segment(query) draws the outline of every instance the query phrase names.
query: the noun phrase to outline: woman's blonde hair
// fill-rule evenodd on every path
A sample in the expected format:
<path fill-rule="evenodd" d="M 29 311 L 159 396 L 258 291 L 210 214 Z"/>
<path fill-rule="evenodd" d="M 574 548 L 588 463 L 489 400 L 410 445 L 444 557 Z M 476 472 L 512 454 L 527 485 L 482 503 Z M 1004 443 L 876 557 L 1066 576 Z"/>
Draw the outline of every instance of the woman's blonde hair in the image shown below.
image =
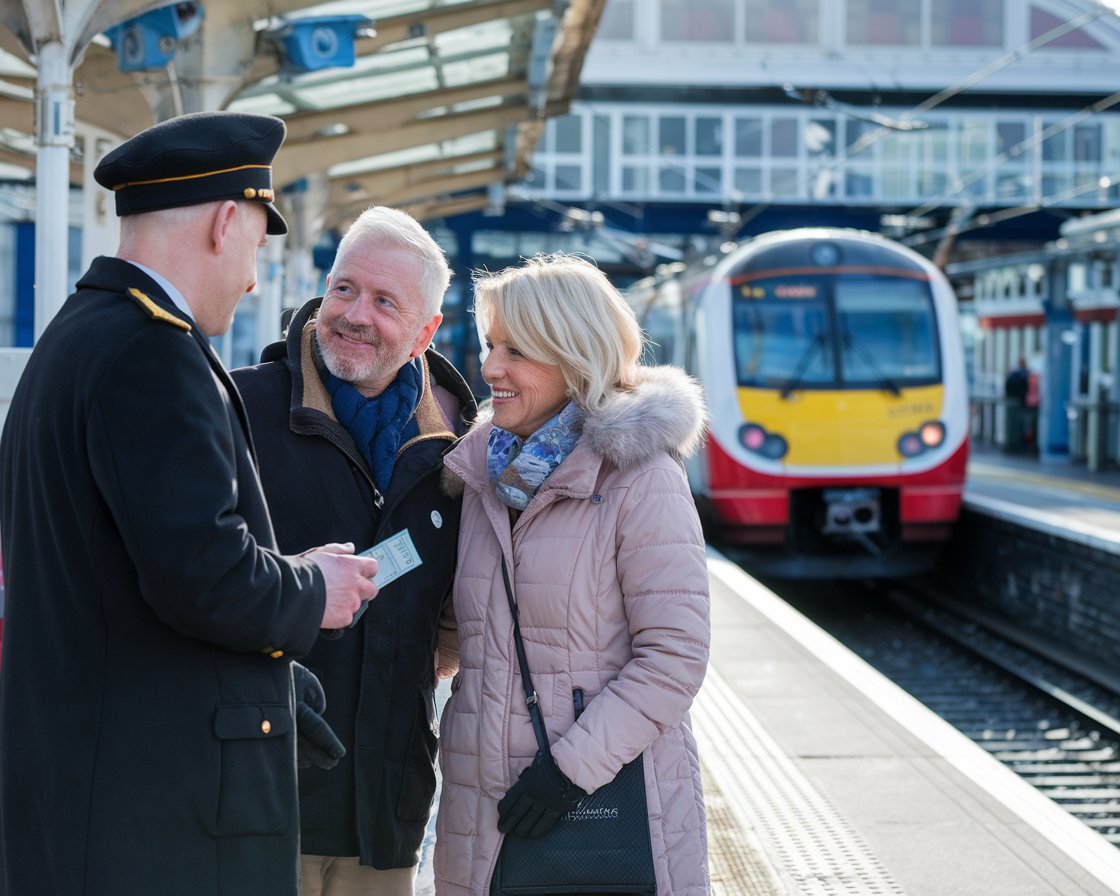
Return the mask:
<path fill-rule="evenodd" d="M 613 392 L 630 390 L 634 385 L 644 338 L 631 308 L 603 272 L 586 259 L 572 254 L 539 255 L 496 273 L 476 273 L 474 280 L 474 309 L 481 342 L 494 320 L 503 328 L 514 346 L 528 359 L 559 366 L 573 400 L 586 410 L 598 409 Z"/>

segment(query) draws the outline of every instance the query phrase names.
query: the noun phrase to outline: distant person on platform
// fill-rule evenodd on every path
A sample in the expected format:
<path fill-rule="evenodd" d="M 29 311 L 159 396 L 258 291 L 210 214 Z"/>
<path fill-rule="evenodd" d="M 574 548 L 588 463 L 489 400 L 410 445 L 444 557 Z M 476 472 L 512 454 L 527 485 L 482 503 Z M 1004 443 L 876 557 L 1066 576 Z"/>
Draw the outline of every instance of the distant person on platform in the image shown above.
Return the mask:
<path fill-rule="evenodd" d="M 288 557 L 277 551 L 239 393 L 207 339 L 227 331 L 239 300 L 256 285 L 256 250 L 287 227 L 272 203 L 271 163 L 286 131 L 281 120 L 265 116 L 205 112 L 165 121 L 107 154 L 95 171 L 96 181 L 115 192 L 122 237 L 116 257 L 97 257 L 39 340 L 16 389 L 0 444 L 0 516 L 6 584 L 6 613 L 0 681 L 0 892 L 14 896 L 232 896 L 296 894 L 298 867 L 296 706 L 291 658 L 310 651 L 321 629 L 344 628 L 375 591 L 376 562 L 336 543 Z"/>
<path fill-rule="evenodd" d="M 1033 429 L 1028 418 L 1026 400 L 1030 387 L 1030 372 L 1025 358 L 1019 358 L 1017 364 L 1008 374 L 1005 381 L 1005 397 L 1007 401 L 1006 432 L 1007 445 L 1006 450 L 1017 451 L 1022 450 L 1033 437 Z"/>
<path fill-rule="evenodd" d="M 1005 381 L 1005 397 L 1013 400 L 1020 406 L 1024 405 L 1028 393 L 1030 373 L 1026 359 L 1021 357 L 1015 366 L 1009 373 Z"/>
<path fill-rule="evenodd" d="M 245 401 L 260 459 L 262 480 L 281 550 L 296 552 L 321 541 L 349 541 L 366 548 L 405 532 L 418 553 L 418 567 L 386 585 L 359 623 L 336 640 L 319 639 L 305 662 L 323 682 L 326 698 L 325 717 L 347 750 L 335 769 L 309 767 L 300 772 L 302 896 L 411 896 L 435 787 L 437 724 L 434 696 L 439 620 L 451 595 L 461 503 L 440 491 L 442 456 L 475 415 L 475 399 L 461 375 L 431 347 L 451 273 L 441 248 L 415 220 L 401 211 L 375 206 L 364 211 L 342 237 L 323 297 L 310 300 L 294 315 L 285 341 L 266 347 L 260 365 L 232 372 Z M 438 659 L 447 676 L 457 670 L 457 651 Z"/>

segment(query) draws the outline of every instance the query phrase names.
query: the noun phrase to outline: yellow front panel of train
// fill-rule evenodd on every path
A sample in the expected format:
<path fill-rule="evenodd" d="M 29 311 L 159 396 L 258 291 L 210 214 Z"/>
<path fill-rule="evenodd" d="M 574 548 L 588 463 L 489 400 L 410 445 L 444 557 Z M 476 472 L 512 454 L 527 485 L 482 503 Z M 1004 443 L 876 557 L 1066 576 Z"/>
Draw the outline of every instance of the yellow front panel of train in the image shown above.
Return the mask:
<path fill-rule="evenodd" d="M 777 389 L 739 388 L 738 395 L 744 422 L 759 424 L 769 432 L 785 437 L 790 449 L 781 462 L 791 466 L 852 466 L 900 463 L 903 459 L 897 448 L 900 436 L 928 421 L 941 419 L 944 388 L 939 385 L 905 388 L 898 397 L 885 390 L 796 390 L 783 399 Z"/>

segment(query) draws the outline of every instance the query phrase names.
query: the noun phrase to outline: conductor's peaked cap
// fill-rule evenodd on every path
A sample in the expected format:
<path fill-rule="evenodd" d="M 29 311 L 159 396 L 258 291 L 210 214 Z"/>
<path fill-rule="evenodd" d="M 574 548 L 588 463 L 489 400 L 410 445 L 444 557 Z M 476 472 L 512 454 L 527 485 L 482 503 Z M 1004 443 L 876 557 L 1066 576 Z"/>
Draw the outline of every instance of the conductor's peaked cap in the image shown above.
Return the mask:
<path fill-rule="evenodd" d="M 272 161 L 287 132 L 283 120 L 271 116 L 228 112 L 202 112 L 175 117 L 148 128 L 109 152 L 99 163 L 93 175 L 98 183 L 114 192 L 117 216 L 122 216 L 229 199 L 262 203 L 267 214 L 267 234 L 287 234 L 288 226 L 273 203 Z"/>

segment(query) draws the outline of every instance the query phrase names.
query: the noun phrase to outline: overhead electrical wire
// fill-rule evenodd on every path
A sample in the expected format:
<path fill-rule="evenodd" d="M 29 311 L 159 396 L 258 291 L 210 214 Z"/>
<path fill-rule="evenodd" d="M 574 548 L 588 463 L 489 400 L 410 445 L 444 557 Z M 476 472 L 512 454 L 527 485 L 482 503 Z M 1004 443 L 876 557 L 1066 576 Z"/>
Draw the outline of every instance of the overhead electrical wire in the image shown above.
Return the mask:
<path fill-rule="evenodd" d="M 873 130 L 867 131 L 841 153 L 830 159 L 817 170 L 837 169 L 861 152 L 892 133 L 918 130 L 912 120 L 975 86 L 999 71 L 1023 59 L 1036 50 L 1071 32 L 1075 31 L 1107 14 L 1115 16 L 1116 12 L 1100 5 L 1096 8 L 1056 26 L 1028 42 L 988 63 Z M 1120 92 L 1096 102 L 1024 141 L 994 159 L 977 172 L 973 172 L 956 182 L 955 189 L 942 194 L 936 199 L 947 200 L 960 195 L 968 185 L 1008 161 L 1016 149 L 1025 150 L 1090 116 L 1120 103 Z M 1012 215 L 993 213 L 986 216 L 987 225 L 956 226 L 954 231 L 971 230 L 1046 207 L 1041 202 L 1037 205 L 1023 206 Z M 928 201 L 904 217 L 915 218 L 948 204 L 943 201 Z M 1074 196 L 1096 188 L 1080 186 Z M 795 95 L 792 85 L 786 85 L 786 95 Z M 840 114 L 849 114 L 844 108 L 833 107 Z M 915 239 L 915 243 L 932 241 L 932 236 L 927 239 Z M 816 93 L 811 93 L 814 102 L 821 105 Z M 774 197 L 762 204 L 762 208 L 772 204 Z M 852 116 L 867 121 L 867 116 Z M 939 236 L 949 229 L 937 230 Z M 1060 196 L 1068 198 L 1066 190 Z"/>

